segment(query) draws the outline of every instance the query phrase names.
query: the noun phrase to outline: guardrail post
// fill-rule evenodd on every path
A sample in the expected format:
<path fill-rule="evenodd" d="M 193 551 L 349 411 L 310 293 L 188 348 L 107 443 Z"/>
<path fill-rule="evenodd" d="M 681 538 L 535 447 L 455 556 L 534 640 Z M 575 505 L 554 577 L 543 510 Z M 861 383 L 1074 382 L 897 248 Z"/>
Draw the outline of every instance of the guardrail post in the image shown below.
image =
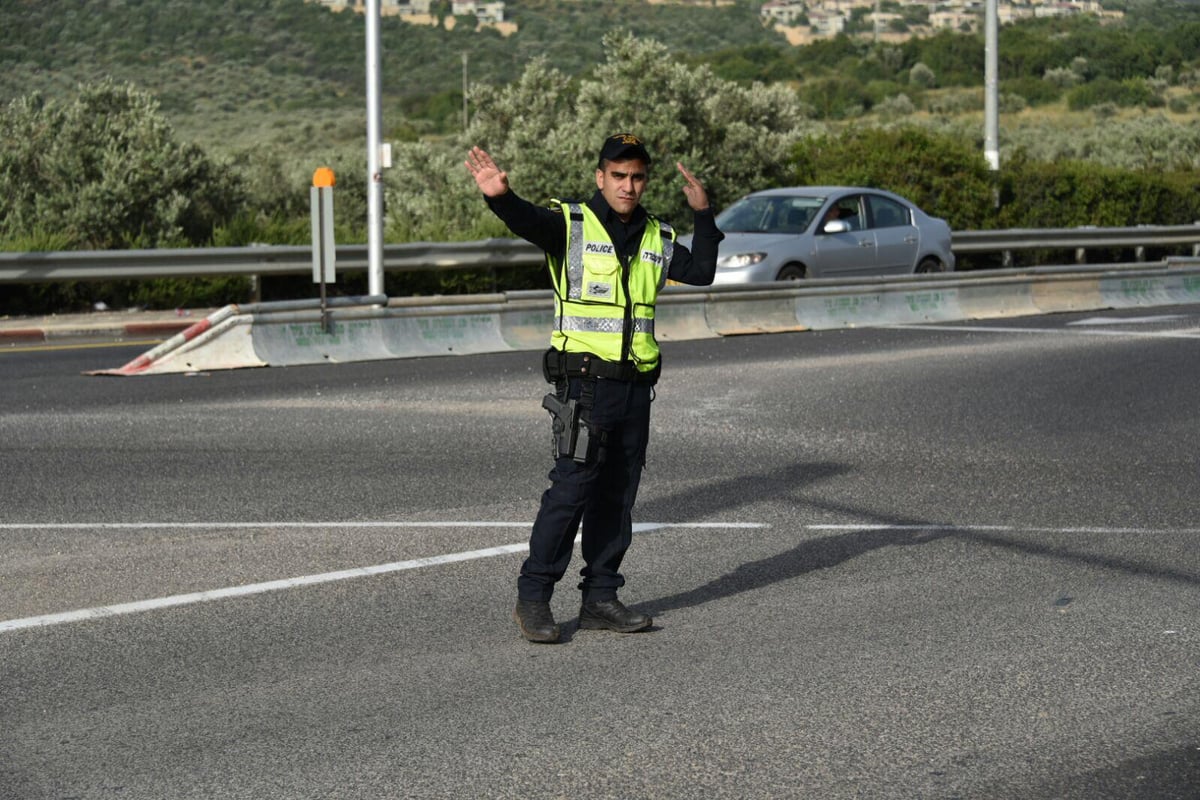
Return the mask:
<path fill-rule="evenodd" d="M 1075 254 L 1075 264 L 1087 264 L 1086 252 L 1085 248 L 1080 247 L 1076 249 Z"/>

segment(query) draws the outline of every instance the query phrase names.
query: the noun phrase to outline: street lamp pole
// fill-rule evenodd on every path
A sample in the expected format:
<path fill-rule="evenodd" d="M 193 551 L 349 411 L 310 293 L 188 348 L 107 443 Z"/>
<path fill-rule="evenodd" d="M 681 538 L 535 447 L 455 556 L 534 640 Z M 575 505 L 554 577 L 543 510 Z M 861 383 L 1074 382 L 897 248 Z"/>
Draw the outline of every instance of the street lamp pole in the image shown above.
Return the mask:
<path fill-rule="evenodd" d="M 998 119 L 998 13 L 997 0 L 986 0 L 985 21 L 985 157 L 991 170 L 996 172 L 999 168 Z"/>
<path fill-rule="evenodd" d="M 380 21 L 380 0 L 365 0 L 366 44 L 367 153 L 368 293 L 372 295 L 384 294 L 383 267 L 383 202 L 381 122 L 379 25 Z"/>

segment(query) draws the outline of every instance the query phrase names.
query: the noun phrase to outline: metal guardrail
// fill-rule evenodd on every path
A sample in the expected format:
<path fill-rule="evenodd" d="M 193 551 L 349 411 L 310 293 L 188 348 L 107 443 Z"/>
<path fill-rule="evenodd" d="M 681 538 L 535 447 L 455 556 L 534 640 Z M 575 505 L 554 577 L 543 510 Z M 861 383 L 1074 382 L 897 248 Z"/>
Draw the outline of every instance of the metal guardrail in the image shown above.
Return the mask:
<path fill-rule="evenodd" d="M 952 249 L 957 254 L 990 253 L 1017 250 L 1040 249 L 1083 249 L 1127 247 L 1193 246 L 1193 255 L 1200 255 L 1200 223 L 1190 225 L 1174 226 L 1142 226 L 1115 228 L 1084 227 L 1057 229 L 1013 229 L 982 231 L 961 231 L 952 233 Z"/>
<path fill-rule="evenodd" d="M 0 283 L 49 282 L 63 280 L 99 280 L 232 275 L 281 275 L 310 273 L 312 269 L 312 250 L 310 246 L 253 245 L 247 247 L 96 251 L 76 251 L 0 253 Z M 384 246 L 385 270 L 400 271 L 507 266 L 532 266 L 544 263 L 544 258 L 538 249 L 524 241 L 511 239 L 490 239 L 478 241 L 451 243 L 416 243 Z M 339 245 L 336 258 L 338 270 L 366 270 L 368 265 L 367 245 Z"/>
<path fill-rule="evenodd" d="M 104 251 L 0 252 L 0 283 L 37 283 L 70 280 L 98 280 L 235 275 L 282 275 L 311 273 L 312 253 L 310 246 L 263 245 L 244 247 Z M 1079 254 L 1089 248 L 1193 246 L 1193 255 L 1200 255 L 1200 224 L 1180 226 L 1141 226 L 1125 228 L 1016 229 L 989 231 L 964 231 L 952 233 L 952 249 L 958 254 L 1007 253 L 1018 250 L 1073 248 Z M 541 266 L 544 262 L 542 253 L 531 244 L 516 239 L 489 239 L 469 242 L 396 244 L 384 247 L 384 269 L 393 272 L 453 269 Z M 367 245 L 342 245 L 337 248 L 337 268 L 344 270 L 365 270 L 368 265 Z"/>

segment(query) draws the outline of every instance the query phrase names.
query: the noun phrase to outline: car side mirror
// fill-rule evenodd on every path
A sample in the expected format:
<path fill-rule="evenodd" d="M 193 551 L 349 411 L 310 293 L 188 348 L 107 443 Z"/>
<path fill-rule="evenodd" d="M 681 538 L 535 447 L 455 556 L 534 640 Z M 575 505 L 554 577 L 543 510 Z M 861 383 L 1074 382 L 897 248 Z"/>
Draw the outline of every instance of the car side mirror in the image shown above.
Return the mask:
<path fill-rule="evenodd" d="M 840 219 L 837 219 L 826 222 L 821 232 L 828 234 L 844 233 L 849 231 L 850 227 L 846 221 Z"/>

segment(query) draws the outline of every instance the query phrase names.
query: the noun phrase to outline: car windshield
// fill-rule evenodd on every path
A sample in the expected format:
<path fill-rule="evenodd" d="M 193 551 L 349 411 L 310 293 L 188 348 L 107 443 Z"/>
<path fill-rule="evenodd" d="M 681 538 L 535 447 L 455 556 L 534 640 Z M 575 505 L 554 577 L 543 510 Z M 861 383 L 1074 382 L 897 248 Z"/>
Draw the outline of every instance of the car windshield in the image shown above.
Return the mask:
<path fill-rule="evenodd" d="M 759 233 L 801 233 L 809 226 L 820 207 L 824 204 L 825 198 L 812 196 L 796 196 L 769 195 L 744 197 L 719 214 L 716 219 L 719 230 L 728 233 L 740 232 Z"/>

